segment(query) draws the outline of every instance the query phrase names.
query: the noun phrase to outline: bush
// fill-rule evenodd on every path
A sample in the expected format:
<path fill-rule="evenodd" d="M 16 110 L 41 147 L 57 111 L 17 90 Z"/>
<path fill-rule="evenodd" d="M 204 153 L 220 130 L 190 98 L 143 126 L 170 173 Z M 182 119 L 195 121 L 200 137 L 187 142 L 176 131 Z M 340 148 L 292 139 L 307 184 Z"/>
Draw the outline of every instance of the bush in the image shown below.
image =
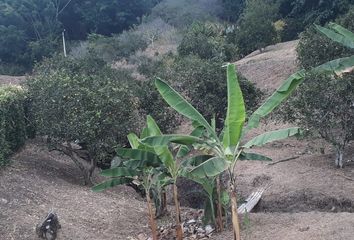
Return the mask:
<path fill-rule="evenodd" d="M 34 75 L 28 82 L 28 87 L 31 104 L 31 110 L 38 134 L 48 137 L 52 142 L 54 147 L 71 156 L 79 155 L 71 145 L 75 141 L 86 153 L 91 163 L 91 169 L 97 164 L 104 164 L 110 161 L 115 154 L 115 147 L 126 145 L 126 136 L 129 132 L 137 130 L 140 122 L 138 113 L 139 107 L 139 102 L 134 92 L 137 86 L 129 73 L 125 71 L 112 69 L 101 60 L 91 56 L 77 60 L 57 56 L 47 59 L 35 68 Z M 75 161 L 83 172 L 85 182 L 89 183 L 92 172 L 88 172 Z"/>
<path fill-rule="evenodd" d="M 112 37 L 108 37 L 100 35 L 94 34 L 89 35 L 88 39 L 89 43 L 88 47 L 90 51 L 106 61 L 107 62 L 113 62 L 111 61 L 127 58 L 131 55 L 133 55 L 136 51 L 140 50 L 144 50 L 148 46 L 148 42 L 142 34 L 142 33 L 132 30 L 129 31 L 125 31 L 119 35 L 115 35 Z"/>
<path fill-rule="evenodd" d="M 238 59 L 237 54 L 237 49 L 235 45 L 227 43 L 225 38 L 224 31 L 224 27 L 218 24 L 214 23 L 203 23 L 197 22 L 191 25 L 183 37 L 182 41 L 178 47 L 178 53 L 182 56 L 186 56 L 191 54 L 196 55 L 203 59 L 218 59 L 228 61 L 234 60 Z"/>
<path fill-rule="evenodd" d="M 19 87 L 9 86 L 7 87 L 1 87 L 0 90 L 0 166 L 5 164 L 9 161 L 7 159 L 9 155 L 20 148 L 25 143 L 26 137 L 25 109 L 24 107 L 25 101 L 26 96 L 24 91 Z"/>
<path fill-rule="evenodd" d="M 145 65 L 145 70 L 150 73 L 151 78 L 156 76 L 167 81 L 176 89 L 189 99 L 193 106 L 205 116 L 210 119 L 211 119 L 215 113 L 218 125 L 221 125 L 221 119 L 223 119 L 226 107 L 226 77 L 224 73 L 225 69 L 222 68 L 223 62 L 221 61 L 202 59 L 197 56 L 190 55 L 185 57 L 166 57 L 159 63 L 151 63 L 153 67 L 149 68 Z M 262 96 L 260 90 L 256 89 L 254 85 L 241 76 L 240 83 L 248 110 L 252 111 L 257 107 L 258 103 Z"/>

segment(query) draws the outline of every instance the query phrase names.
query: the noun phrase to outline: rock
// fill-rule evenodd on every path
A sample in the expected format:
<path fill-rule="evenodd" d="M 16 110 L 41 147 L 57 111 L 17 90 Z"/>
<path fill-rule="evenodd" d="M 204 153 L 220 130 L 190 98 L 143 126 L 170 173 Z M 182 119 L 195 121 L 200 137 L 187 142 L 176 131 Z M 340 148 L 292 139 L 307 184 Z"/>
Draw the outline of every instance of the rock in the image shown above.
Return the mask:
<path fill-rule="evenodd" d="M 208 235 L 214 231 L 214 229 L 209 225 L 208 224 L 205 228 L 205 232 L 207 236 Z"/>
<path fill-rule="evenodd" d="M 9 201 L 7 199 L 1 198 L 0 201 L 2 204 L 7 204 Z"/>

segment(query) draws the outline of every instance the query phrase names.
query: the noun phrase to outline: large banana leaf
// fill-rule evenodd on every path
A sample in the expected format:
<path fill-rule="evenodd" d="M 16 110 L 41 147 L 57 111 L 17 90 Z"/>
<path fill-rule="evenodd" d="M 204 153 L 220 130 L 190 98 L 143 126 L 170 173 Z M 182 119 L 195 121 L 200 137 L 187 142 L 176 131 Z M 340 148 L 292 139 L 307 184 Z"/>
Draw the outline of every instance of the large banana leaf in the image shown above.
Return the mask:
<path fill-rule="evenodd" d="M 111 177 L 133 177 L 139 175 L 139 172 L 130 168 L 124 167 L 117 167 L 115 168 L 107 169 L 102 171 L 101 174 L 102 176 Z"/>
<path fill-rule="evenodd" d="M 271 96 L 251 115 L 247 125 L 247 130 L 258 127 L 260 119 L 266 116 L 270 113 L 278 106 L 295 90 L 297 86 L 303 82 L 305 75 L 305 70 L 301 70 L 291 75 Z M 346 72 L 350 72 L 354 70 L 354 56 L 333 60 L 312 69 L 311 72 L 324 73 L 334 73 L 338 75 L 342 74 Z"/>
<path fill-rule="evenodd" d="M 176 164 L 174 158 L 167 145 L 156 145 L 158 146 L 154 146 L 155 153 L 158 155 L 162 162 L 165 167 L 169 169 L 172 174 L 174 174 L 176 170 Z"/>
<path fill-rule="evenodd" d="M 157 88 L 161 95 L 168 104 L 174 109 L 181 114 L 185 116 L 193 121 L 196 121 L 205 127 L 209 133 L 213 135 L 213 137 L 217 137 L 215 133 L 210 125 L 206 119 L 187 101 L 177 92 L 166 83 L 160 79 L 156 79 L 155 84 Z"/>
<path fill-rule="evenodd" d="M 223 158 L 218 157 L 214 157 L 207 160 L 201 164 L 193 168 L 189 171 L 192 175 L 199 178 L 208 177 L 213 177 L 217 176 L 223 172 L 230 166 L 230 162 Z"/>
<path fill-rule="evenodd" d="M 248 130 L 254 128 L 258 127 L 261 118 L 265 117 L 295 90 L 298 85 L 303 82 L 303 79 L 305 75 L 305 70 L 301 70 L 293 74 L 274 92 L 251 116 L 248 122 L 247 127 Z"/>
<path fill-rule="evenodd" d="M 344 28 L 340 27 L 339 25 L 333 24 L 328 26 L 333 29 L 329 29 L 318 25 L 315 25 L 318 31 L 322 33 L 332 40 L 341 44 L 346 47 L 354 49 L 354 34 Z"/>
<path fill-rule="evenodd" d="M 182 158 L 184 157 L 191 151 L 192 147 L 187 145 L 181 145 L 177 153 L 176 157 L 178 158 Z M 195 128 L 190 135 L 196 137 L 201 137 L 203 134 L 205 130 L 206 129 L 202 126 L 199 126 Z"/>
<path fill-rule="evenodd" d="M 311 72 L 323 73 L 341 75 L 344 73 L 348 73 L 353 71 L 354 69 L 354 54 L 353 56 L 342 58 L 336 59 L 321 65 L 311 70 Z"/>
<path fill-rule="evenodd" d="M 240 154 L 239 160 L 243 161 L 244 160 L 248 160 L 265 161 L 272 161 L 272 159 L 266 156 L 259 154 L 255 153 L 251 153 L 243 152 Z"/>
<path fill-rule="evenodd" d="M 113 187 L 119 185 L 121 185 L 129 183 L 133 180 L 132 179 L 126 178 L 113 178 L 115 179 L 111 179 L 97 185 L 92 188 L 93 191 L 96 192 L 102 191 Z"/>
<path fill-rule="evenodd" d="M 144 165 L 153 166 L 160 166 L 162 162 L 158 155 L 157 155 L 154 153 L 149 151 L 138 149 L 119 148 L 117 151 L 117 155 L 123 158 L 126 158 L 134 160 L 140 160 Z"/>
<path fill-rule="evenodd" d="M 172 134 L 168 134 L 170 135 L 154 136 L 145 138 L 140 141 L 143 143 L 152 146 L 161 146 L 166 145 L 172 142 L 173 143 L 175 143 L 185 145 L 191 145 L 195 143 L 202 143 L 203 140 L 197 137 L 192 136 L 188 135 Z"/>
<path fill-rule="evenodd" d="M 250 148 L 254 146 L 261 146 L 267 143 L 288 138 L 288 137 L 300 134 L 301 132 L 300 128 L 296 127 L 292 128 L 290 128 L 267 132 L 256 137 L 246 143 L 243 147 L 246 148 Z"/>
<path fill-rule="evenodd" d="M 238 79 L 236 73 L 235 66 L 232 64 L 228 64 L 227 69 L 227 80 L 228 102 L 227 113 L 225 121 L 223 141 L 224 148 L 236 146 L 238 144 L 246 117 L 246 113 L 244 101 L 241 89 L 239 85 Z"/>

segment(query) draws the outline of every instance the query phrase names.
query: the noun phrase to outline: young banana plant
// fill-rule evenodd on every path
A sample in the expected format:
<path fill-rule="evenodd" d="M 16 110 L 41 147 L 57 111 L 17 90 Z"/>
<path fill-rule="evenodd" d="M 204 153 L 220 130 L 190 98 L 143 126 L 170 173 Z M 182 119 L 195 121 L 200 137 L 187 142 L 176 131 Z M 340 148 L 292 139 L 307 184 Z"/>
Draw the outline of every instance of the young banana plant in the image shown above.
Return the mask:
<path fill-rule="evenodd" d="M 122 184 L 129 184 L 137 186 L 142 186 L 145 190 L 148 209 L 150 226 L 152 231 L 152 236 L 153 240 L 158 240 L 157 226 L 151 200 L 150 193 L 157 193 L 155 196 L 155 207 L 158 208 L 156 201 L 161 203 L 160 199 L 162 191 L 167 185 L 172 184 L 172 179 L 164 165 L 162 159 L 156 154 L 155 149 L 141 143 L 139 138 L 134 134 L 132 133 L 127 136 L 132 148 L 121 148 L 117 150 L 117 154 L 124 159 L 127 159 L 111 169 L 101 171 L 101 175 L 108 177 L 110 177 L 110 179 L 94 187 L 93 186 L 93 191 L 101 191 Z M 155 122 L 149 115 L 147 118 L 147 127 L 143 129 L 141 136 L 143 138 L 157 134 L 160 134 Z"/>

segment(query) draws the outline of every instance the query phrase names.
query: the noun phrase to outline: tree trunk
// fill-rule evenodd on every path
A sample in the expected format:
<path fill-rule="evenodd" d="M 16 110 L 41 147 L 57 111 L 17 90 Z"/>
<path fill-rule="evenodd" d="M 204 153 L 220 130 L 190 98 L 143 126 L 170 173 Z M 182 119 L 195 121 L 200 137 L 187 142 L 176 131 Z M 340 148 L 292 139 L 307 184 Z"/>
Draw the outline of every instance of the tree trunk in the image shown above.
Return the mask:
<path fill-rule="evenodd" d="M 232 222 L 234 234 L 234 240 L 241 240 L 240 233 L 240 228 L 238 215 L 237 210 L 237 198 L 235 190 L 235 186 L 234 183 L 231 183 L 230 192 L 231 203 L 232 213 Z"/>
<path fill-rule="evenodd" d="M 153 211 L 150 196 L 148 192 L 146 195 L 146 196 L 148 208 L 149 216 L 149 220 L 152 233 L 152 239 L 154 240 L 158 240 L 157 229 L 157 225 L 155 220 L 155 216 Z"/>
<path fill-rule="evenodd" d="M 217 230 L 221 232 L 222 230 L 223 232 L 223 227 L 222 212 L 221 195 L 221 191 L 220 178 L 219 175 L 216 179 L 216 183 L 217 197 Z"/>
<path fill-rule="evenodd" d="M 183 238 L 183 231 L 181 223 L 181 217 L 180 206 L 178 196 L 178 190 L 176 184 L 173 184 L 173 192 L 175 205 L 176 211 L 176 239 L 178 240 L 182 240 Z"/>
<path fill-rule="evenodd" d="M 337 150 L 336 148 L 336 158 L 335 163 L 336 167 L 341 168 L 343 167 L 343 150 L 342 148 L 338 148 Z"/>

